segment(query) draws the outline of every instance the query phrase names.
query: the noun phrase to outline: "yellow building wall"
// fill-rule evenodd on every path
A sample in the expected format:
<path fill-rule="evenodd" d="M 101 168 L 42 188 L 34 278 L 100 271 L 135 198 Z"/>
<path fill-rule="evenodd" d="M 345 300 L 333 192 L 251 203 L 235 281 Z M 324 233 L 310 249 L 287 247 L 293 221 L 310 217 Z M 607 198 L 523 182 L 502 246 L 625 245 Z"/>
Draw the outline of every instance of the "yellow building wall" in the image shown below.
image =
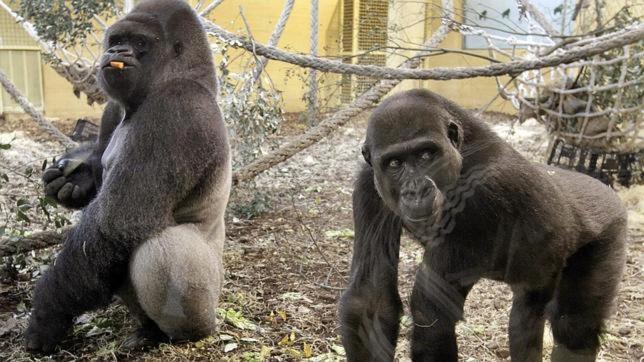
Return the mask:
<path fill-rule="evenodd" d="M 279 18 L 284 2 L 275 0 L 226 0 L 210 14 L 209 18 L 229 31 L 244 35 L 249 34 L 240 13 L 242 9 L 254 38 L 263 44 L 267 42 Z M 43 67 L 43 86 L 45 114 L 49 117 L 67 118 L 100 117 L 103 105 L 88 105 L 84 94 L 78 99 L 73 93 L 71 84 L 45 63 Z M 398 39 L 407 39 L 416 46 L 432 36 L 432 30 L 440 23 L 431 17 L 440 15 L 438 6 L 432 6 L 432 1 L 439 5 L 440 0 L 431 0 L 424 2 L 400 0 L 392 3 L 390 11 L 390 21 L 403 29 L 400 34 L 393 34 Z M 428 88 L 467 107 L 481 107 L 497 94 L 494 78 L 475 78 L 470 80 L 435 81 L 405 80 L 395 91 L 421 87 Z M 269 61 L 266 71 L 272 83 L 282 94 L 285 112 L 302 112 L 306 106 L 302 99 L 308 88 L 306 82 L 308 70 L 283 62 Z M 340 52 L 339 45 L 341 30 L 340 0 L 319 0 L 318 53 L 322 56 L 337 56 Z M 294 52 L 310 53 L 310 1 L 296 1 L 293 10 L 278 44 L 279 48 Z M 462 55 L 449 55 L 432 57 L 425 61 L 425 67 L 448 66 L 486 65 L 486 61 Z M 339 76 L 319 73 L 319 77 L 325 81 L 320 86 L 321 99 L 333 98 L 331 104 L 337 103 L 336 88 L 328 85 L 339 81 Z M 253 59 L 243 50 L 229 48 L 230 59 L 243 54 L 245 61 L 232 63 L 231 71 L 238 72 Z M 462 48 L 463 38 L 459 33 L 451 33 L 441 46 L 448 48 Z M 489 109 L 510 112 L 514 111 L 507 102 L 497 101 Z M 404 57 L 389 57 L 386 65 L 394 67 L 403 62 Z M 456 0 L 455 8 L 460 10 L 463 0 Z M 426 16 L 430 23 L 422 22 Z M 217 65 L 221 59 L 215 55 Z M 416 24 L 410 27 L 403 24 Z"/>
<path fill-rule="evenodd" d="M 43 67 L 43 86 L 45 115 L 48 117 L 65 119 L 68 118 L 74 119 L 81 118 L 99 118 L 103 110 L 103 105 L 94 104 L 91 106 L 87 104 L 87 98 L 82 92 L 79 99 L 74 95 L 72 85 L 64 78 L 57 73 L 48 65 L 44 62 Z"/>
<path fill-rule="evenodd" d="M 273 0 L 226 0 L 211 13 L 209 18 L 227 30 L 243 35 L 249 35 L 240 12 L 240 8 L 246 17 L 251 33 L 258 42 L 266 44 L 276 24 L 285 1 Z M 498 96 L 495 78 L 479 77 L 465 80 L 435 81 L 409 80 L 403 81 L 394 92 L 420 87 L 432 90 L 466 107 L 473 108 L 481 107 L 496 98 L 488 109 L 497 111 L 513 113 L 515 108 Z M 402 46 L 417 47 L 429 38 L 440 24 L 440 0 L 396 0 L 391 2 L 389 16 L 391 24 L 400 29 L 398 33 L 390 34 Z M 73 94 L 71 85 L 48 66 L 43 64 L 43 77 L 44 108 L 47 116 L 64 118 L 99 117 L 103 106 L 96 105 L 88 106 L 84 95 L 79 99 Z M 285 112 L 302 112 L 306 106 L 302 99 L 308 89 L 307 82 L 308 70 L 287 63 L 269 61 L 266 73 L 277 90 L 282 91 Z M 341 0 L 319 0 L 318 54 L 322 56 L 336 56 L 340 54 L 341 18 Z M 281 49 L 294 52 L 310 53 L 310 1 L 296 1 L 284 32 L 277 46 Z M 489 65 L 489 61 L 460 54 L 448 54 L 426 58 L 424 68 Z M 340 81 L 340 75 L 318 73 L 319 79 L 324 82 L 320 86 L 320 100 L 332 99 L 331 105 L 337 105 L 339 99 L 338 88 L 329 86 Z M 229 48 L 230 59 L 243 55 L 244 62 L 234 62 L 231 71 L 238 72 L 245 66 L 254 64 L 252 57 L 243 50 Z M 446 48 L 463 49 L 464 39 L 460 33 L 450 32 L 440 46 Z M 388 66 L 395 67 L 405 60 L 402 56 L 390 56 L 387 61 Z M 454 7 L 458 18 L 463 8 L 463 0 L 454 0 Z M 586 21 L 594 11 L 589 8 L 581 12 L 579 21 Z M 626 1 L 608 2 L 615 11 L 620 8 L 616 3 L 631 3 Z M 468 51 L 488 56 L 487 50 L 473 50 Z M 641 14 L 644 7 L 633 6 L 633 10 Z M 501 77 L 501 83 L 505 83 L 509 77 Z M 216 65 L 222 59 L 216 55 Z M 414 52 L 408 51 L 407 56 Z"/>
<path fill-rule="evenodd" d="M 391 46 L 411 49 L 403 51 L 398 51 L 396 55 L 392 55 L 387 58 L 387 66 L 395 68 L 415 53 L 424 43 L 430 39 L 441 22 L 441 0 L 427 0 L 423 1 L 409 0 L 396 0 L 390 3 L 389 12 L 389 35 Z M 431 90 L 467 108 L 480 108 L 492 102 L 486 110 L 515 113 L 515 109 L 510 102 L 498 97 L 493 101 L 498 93 L 495 78 L 478 77 L 464 80 L 435 81 L 431 80 L 403 80 L 390 94 L 416 88 L 423 88 Z M 450 53 L 428 57 L 423 61 L 423 68 L 445 67 L 450 68 L 456 67 L 483 66 L 491 64 L 488 60 L 461 54 Z M 450 32 L 444 40 L 437 46 L 448 49 L 464 49 L 464 38 L 459 32 Z M 462 21 L 463 0 L 453 0 L 457 20 Z M 488 50 L 467 49 L 468 52 L 488 56 Z M 501 77 L 501 84 L 505 84 L 509 77 Z M 504 61 L 508 59 L 499 58 Z"/>
<path fill-rule="evenodd" d="M 227 30 L 247 37 L 248 32 L 240 14 L 241 9 L 248 23 L 249 28 L 253 36 L 258 42 L 266 44 L 279 18 L 284 2 L 275 0 L 226 0 L 208 15 L 210 20 Z M 100 116 L 103 107 L 98 105 L 88 106 L 84 95 L 79 99 L 73 94 L 71 85 L 50 67 L 45 65 L 44 72 L 45 113 L 51 117 L 71 118 Z M 282 62 L 270 61 L 265 69 L 276 89 L 282 92 L 285 112 L 298 112 L 304 110 L 305 105 L 302 101 L 302 96 L 306 90 L 306 83 L 301 80 L 306 79 L 307 70 Z M 295 52 L 310 53 L 310 21 L 311 5 L 310 1 L 296 1 L 279 43 L 280 48 Z M 327 49 L 334 49 L 333 39 L 327 36 L 329 27 L 335 27 L 338 40 L 340 27 L 332 19 L 339 0 L 319 0 L 318 54 L 328 55 Z M 232 48 L 228 51 L 231 58 L 241 54 L 253 64 L 252 60 L 246 51 Z M 234 63 L 230 70 L 234 72 L 240 72 L 247 61 Z M 221 57 L 215 56 L 215 64 L 219 64 Z"/>
<path fill-rule="evenodd" d="M 602 16 L 601 21 L 605 22 L 609 19 L 613 18 L 614 15 L 625 6 L 629 6 L 631 14 L 633 17 L 641 19 L 644 17 L 644 3 L 640 0 L 615 0 L 613 1 L 606 1 L 601 10 Z M 579 13 L 575 22 L 575 29 L 580 32 L 586 32 L 596 28 L 597 26 L 597 20 L 595 7 L 596 3 L 593 1 L 585 1 Z"/>
<path fill-rule="evenodd" d="M 249 35 L 240 13 L 241 8 L 254 38 L 262 44 L 266 44 L 278 20 L 285 1 L 271 0 L 226 0 L 214 10 L 209 18 L 215 23 L 229 31 L 242 35 Z M 308 70 L 286 63 L 275 61 L 269 61 L 266 71 L 276 89 L 282 92 L 285 112 L 296 112 L 303 111 L 307 105 L 301 100 L 308 88 L 306 84 Z M 293 52 L 310 53 L 310 23 L 311 1 L 295 1 L 292 12 L 277 46 L 281 49 Z M 338 6 L 341 0 L 319 0 L 318 29 L 318 52 L 319 56 L 337 55 L 337 43 L 340 37 L 339 17 Z M 246 62 L 236 61 L 229 70 L 238 73 Z M 231 59 L 247 51 L 230 49 L 229 54 Z M 219 63 L 221 57 L 215 56 L 215 63 Z M 243 60 L 250 59 L 246 53 Z M 335 33 L 335 37 L 328 35 Z M 250 65 L 254 64 L 251 59 Z"/>
<path fill-rule="evenodd" d="M 99 105 L 88 106 L 83 94 L 79 100 L 73 93 L 71 84 L 58 74 L 44 61 L 42 61 L 42 67 L 36 70 L 42 72 L 42 107 L 36 103 L 37 108 L 42 108 L 47 117 L 64 119 L 69 118 L 92 117 L 100 117 L 103 107 Z M 20 40 L 19 44 L 4 45 L 4 49 L 20 49 L 24 47 L 37 49 L 38 44 L 27 34 L 20 25 L 16 24 L 12 17 L 4 10 L 0 9 L 0 15 L 4 21 L 0 21 L 0 35 L 4 35 L 11 38 Z M 15 2 L 7 3 L 15 9 L 19 5 Z M 5 111 L 12 112 L 20 109 L 17 106 Z M 13 79 L 14 83 L 21 84 L 22 79 Z"/>
<path fill-rule="evenodd" d="M 247 20 L 253 36 L 257 41 L 266 44 L 279 18 L 284 2 L 276 0 L 226 0 L 210 14 L 209 18 L 227 30 L 243 35 L 248 34 L 240 13 L 241 8 Z M 44 108 L 46 116 L 61 118 L 100 117 L 103 105 L 88 105 L 84 94 L 79 99 L 74 95 L 71 84 L 43 62 L 43 80 Z M 275 88 L 282 92 L 285 112 L 301 112 L 305 106 L 301 99 L 306 89 L 306 75 L 308 71 L 286 63 L 270 61 L 266 69 Z M 296 1 L 294 7 L 278 45 L 280 48 L 295 52 L 310 53 L 310 1 Z M 340 32 L 337 6 L 340 0 L 319 0 L 318 55 L 337 54 L 337 44 Z M 236 62 L 230 71 L 239 72 L 246 62 Z M 229 49 L 232 58 L 246 51 Z M 217 65 L 221 59 L 216 56 L 215 60 Z M 328 78 L 328 76 L 319 74 L 320 77 Z M 251 60 L 246 53 L 246 59 Z"/>
<path fill-rule="evenodd" d="M 4 10 L 0 10 L 0 70 L 8 76 L 14 84 L 31 102 L 36 109 L 43 109 L 43 104 L 42 73 L 40 49 L 37 43 L 18 25 L 10 14 Z M 0 112 L 22 112 L 21 108 L 4 89 L 0 88 Z"/>

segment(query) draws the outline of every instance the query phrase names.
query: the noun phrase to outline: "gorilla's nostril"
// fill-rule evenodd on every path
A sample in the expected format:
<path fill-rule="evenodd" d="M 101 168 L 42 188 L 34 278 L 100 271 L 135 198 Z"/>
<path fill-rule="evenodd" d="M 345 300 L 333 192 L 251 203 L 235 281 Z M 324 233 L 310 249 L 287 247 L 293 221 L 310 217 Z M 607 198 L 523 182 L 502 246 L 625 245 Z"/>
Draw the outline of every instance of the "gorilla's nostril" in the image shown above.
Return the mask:
<path fill-rule="evenodd" d="M 404 199 L 409 200 L 417 198 L 418 194 L 419 193 L 414 190 L 406 190 L 401 192 L 401 197 Z"/>
<path fill-rule="evenodd" d="M 111 48 L 106 51 L 111 54 L 122 54 L 129 55 L 133 54 L 133 53 L 132 49 L 128 46 L 115 46 Z"/>
<path fill-rule="evenodd" d="M 432 193 L 434 189 L 431 184 L 423 179 L 412 179 L 403 186 L 403 190 L 401 192 L 401 197 L 406 201 L 418 202 L 423 199 L 429 197 Z"/>

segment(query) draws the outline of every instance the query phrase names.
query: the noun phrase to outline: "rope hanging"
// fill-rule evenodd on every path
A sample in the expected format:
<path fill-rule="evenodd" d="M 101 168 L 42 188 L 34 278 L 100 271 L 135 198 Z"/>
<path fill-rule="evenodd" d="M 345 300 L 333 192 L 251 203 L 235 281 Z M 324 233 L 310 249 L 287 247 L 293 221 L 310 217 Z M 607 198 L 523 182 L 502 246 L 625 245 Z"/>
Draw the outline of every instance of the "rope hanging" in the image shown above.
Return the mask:
<path fill-rule="evenodd" d="M 309 76 L 309 88 L 308 111 L 309 124 L 314 124 L 314 120 L 317 112 L 318 96 L 318 91 L 317 72 L 315 68 L 311 68 Z M 318 57 L 318 28 L 319 24 L 318 19 L 318 13 L 319 9 L 318 0 L 311 0 L 311 10 L 310 33 L 310 53 L 312 57 Z"/>
<path fill-rule="evenodd" d="M 519 9 L 525 16 L 530 27 L 550 36 L 549 38 L 529 36 L 525 39 L 491 34 L 483 28 L 459 23 L 445 14 L 452 8 L 448 1 L 443 4 L 443 23 L 434 36 L 450 29 L 465 35 L 477 35 L 485 38 L 488 49 L 494 60 L 499 54 L 511 60 L 491 63 L 487 66 L 417 69 L 421 60 L 412 58 L 401 67 L 395 68 L 345 63 L 316 57 L 317 39 L 315 21 L 318 13 L 317 0 L 311 0 L 311 41 L 312 55 L 289 53 L 275 47 L 292 10 L 294 1 L 287 0 L 267 46 L 229 32 L 204 18 L 224 0 L 213 0 L 200 13 L 205 31 L 231 46 L 252 51 L 260 57 L 247 90 L 257 80 L 269 59 L 277 60 L 312 69 L 309 79 L 312 105 L 315 98 L 317 84 L 314 80 L 316 71 L 350 74 L 383 79 L 374 87 L 330 117 L 324 120 L 300 139 L 275 152 L 260 159 L 240 170 L 238 180 L 246 179 L 262 168 L 289 157 L 330 132 L 326 125 L 343 125 L 348 118 L 371 106 L 373 99 L 379 99 L 403 79 L 425 79 L 442 80 L 471 78 L 480 76 L 493 77 L 512 75 L 515 81 L 506 87 L 497 79 L 498 92 L 520 110 L 520 115 L 533 115 L 548 125 L 554 135 L 579 144 L 603 145 L 609 148 L 623 150 L 641 148 L 642 137 L 638 135 L 641 124 L 643 104 L 628 104 L 623 101 L 624 88 L 642 85 L 641 72 L 634 72 L 628 62 L 640 62 L 644 51 L 632 51 L 633 47 L 644 39 L 644 24 L 635 23 L 622 29 L 597 36 L 585 36 L 573 41 L 554 42 L 560 34 L 528 0 L 518 0 Z M 11 14 L 53 59 L 53 68 L 73 84 L 76 94 L 85 93 L 89 102 L 105 102 L 105 97 L 96 84 L 95 76 L 98 55 L 93 52 L 100 40 L 105 23 L 97 18 L 98 28 L 84 41 L 70 49 L 61 49 L 41 40 L 30 25 L 13 12 L 0 0 L 0 6 Z M 597 84 L 596 74 L 601 67 L 619 66 L 621 73 L 618 81 L 608 84 Z M 613 103 L 602 108 L 593 105 L 598 92 L 617 92 Z M 578 73 L 585 68 L 590 76 L 585 84 L 571 84 L 571 73 Z M 422 57 L 440 44 L 429 41 L 416 57 Z M 617 49 L 621 51 L 621 56 L 601 60 L 600 55 Z"/>
<path fill-rule="evenodd" d="M 326 72 L 357 75 L 385 79 L 422 79 L 443 80 L 471 78 L 480 76 L 487 77 L 518 74 L 525 71 L 556 66 L 586 58 L 634 43 L 644 39 L 644 24 L 635 24 L 597 38 L 585 39 L 567 45 L 567 49 L 533 59 L 519 60 L 476 67 L 438 67 L 430 69 L 400 69 L 370 65 L 351 64 L 307 55 L 286 52 L 275 47 L 263 45 L 252 40 L 229 32 L 216 25 L 206 18 L 201 19 L 206 31 L 232 47 L 242 48 L 264 57 Z M 85 41 L 72 51 L 48 47 L 43 48 L 60 61 L 63 68 L 75 67 L 83 70 L 84 78 L 69 80 L 75 82 L 85 82 L 92 85 L 91 77 L 96 71 L 96 59 L 88 59 L 81 56 L 83 50 L 91 53 L 91 48 Z M 547 45 L 542 43 L 520 41 L 487 34 L 490 39 L 503 40 L 512 46 L 531 45 Z M 34 28 L 12 11 L 11 14 L 26 28 Z M 449 25 L 454 29 L 465 31 L 466 27 L 453 22 Z M 70 60 L 70 54 L 77 53 L 77 59 Z M 474 32 L 479 35 L 486 34 L 481 29 Z M 79 83 L 75 83 L 84 93 L 85 89 Z M 40 42 L 43 42 L 34 34 L 30 33 Z M 0 6 L 8 7 L 0 0 Z M 90 94 L 94 87 L 89 87 Z M 98 37 L 94 34 L 91 38 Z"/>

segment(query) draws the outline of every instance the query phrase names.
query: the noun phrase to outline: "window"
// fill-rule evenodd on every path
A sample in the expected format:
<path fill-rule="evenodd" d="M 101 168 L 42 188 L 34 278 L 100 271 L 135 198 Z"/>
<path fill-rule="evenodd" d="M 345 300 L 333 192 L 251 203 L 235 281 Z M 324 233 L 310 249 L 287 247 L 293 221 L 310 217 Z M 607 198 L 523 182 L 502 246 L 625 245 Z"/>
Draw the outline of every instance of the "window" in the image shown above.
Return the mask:
<path fill-rule="evenodd" d="M 527 39 L 526 33 L 531 32 L 525 19 L 519 19 L 519 11 L 515 0 L 464 0 L 464 23 L 479 28 L 489 34 L 505 38 L 513 37 L 517 39 Z M 569 1 L 568 8 L 564 11 L 563 6 L 564 0 L 533 0 L 532 3 L 538 8 L 557 30 L 561 29 L 562 18 L 565 11 L 567 19 L 565 33 L 569 34 L 571 30 L 571 20 L 575 2 Z M 464 41 L 464 47 L 470 49 L 489 48 L 485 37 L 474 35 L 466 35 Z M 507 48 L 509 44 L 500 40 L 492 40 L 499 48 Z"/>
<path fill-rule="evenodd" d="M 0 10 L 0 69 L 7 74 L 9 78 L 37 109 L 43 110 L 43 88 L 40 50 L 36 42 L 18 25 L 10 14 L 3 10 Z M 0 94 L 0 113 L 7 112 L 23 112 L 22 108 L 14 102 L 6 91 L 3 88 Z"/>

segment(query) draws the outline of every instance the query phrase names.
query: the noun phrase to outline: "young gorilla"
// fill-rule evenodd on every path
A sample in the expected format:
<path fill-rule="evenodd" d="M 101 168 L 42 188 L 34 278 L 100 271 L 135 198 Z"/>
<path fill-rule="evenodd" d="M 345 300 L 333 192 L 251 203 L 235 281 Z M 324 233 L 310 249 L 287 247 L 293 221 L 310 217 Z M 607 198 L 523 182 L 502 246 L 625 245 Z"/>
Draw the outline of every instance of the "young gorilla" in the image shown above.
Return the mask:
<path fill-rule="evenodd" d="M 231 183 L 230 157 L 225 128 L 216 101 L 216 81 L 210 48 L 197 16 L 187 4 L 179 0 L 156 0 L 142 3 L 124 18 L 109 28 L 105 38 L 105 52 L 100 63 L 99 82 L 112 100 L 105 111 L 97 144 L 72 151 L 45 173 L 46 191 L 68 206 L 80 207 L 89 202 L 78 225 L 71 230 L 56 261 L 37 283 L 33 300 L 33 312 L 25 336 L 27 349 L 50 352 L 67 333 L 76 315 L 109 304 L 113 295 L 118 293 L 141 323 L 142 329 L 130 342 L 137 344 L 151 337 L 175 340 L 196 339 L 212 333 L 215 328 L 215 311 L 223 279 L 222 253 L 224 238 L 224 214 Z"/>
<path fill-rule="evenodd" d="M 341 299 L 340 311 L 343 343 L 350 361 L 393 360 L 402 305 L 397 289 L 397 269 L 400 235 L 403 227 L 426 246 L 425 256 L 417 274 L 411 298 L 411 308 L 414 324 L 412 339 L 412 356 L 414 361 L 457 361 L 455 323 L 462 318 L 464 302 L 468 292 L 481 277 L 507 282 L 512 287 L 514 296 L 509 329 L 511 358 L 515 361 L 541 361 L 544 318 L 549 317 L 556 344 L 551 357 L 556 361 L 593 361 L 597 353 L 602 322 L 607 316 L 621 276 L 625 257 L 626 213 L 618 198 L 607 186 L 585 175 L 529 162 L 492 132 L 485 124 L 451 102 L 429 91 L 415 90 L 393 96 L 381 103 L 370 118 L 363 154 L 367 163 L 359 175 L 353 195 L 355 237 L 350 286 Z"/>

